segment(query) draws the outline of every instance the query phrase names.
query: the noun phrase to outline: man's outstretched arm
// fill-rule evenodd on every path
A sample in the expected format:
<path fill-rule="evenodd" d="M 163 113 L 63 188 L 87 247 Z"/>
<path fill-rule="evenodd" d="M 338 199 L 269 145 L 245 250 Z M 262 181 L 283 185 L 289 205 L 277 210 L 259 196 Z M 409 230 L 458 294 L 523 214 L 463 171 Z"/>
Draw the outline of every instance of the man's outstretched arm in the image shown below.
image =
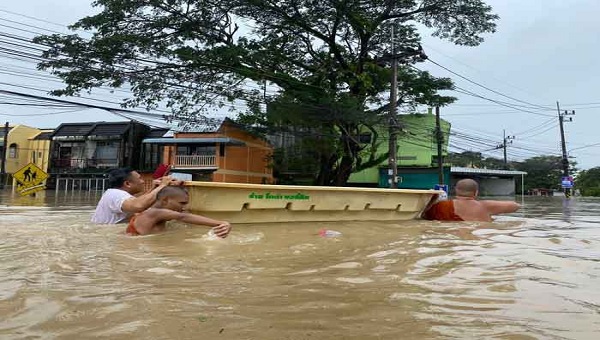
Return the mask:
<path fill-rule="evenodd" d="M 491 215 L 495 215 L 499 214 L 516 212 L 521 206 L 517 203 L 513 201 L 501 201 L 485 200 L 480 202 L 485 205 Z"/>

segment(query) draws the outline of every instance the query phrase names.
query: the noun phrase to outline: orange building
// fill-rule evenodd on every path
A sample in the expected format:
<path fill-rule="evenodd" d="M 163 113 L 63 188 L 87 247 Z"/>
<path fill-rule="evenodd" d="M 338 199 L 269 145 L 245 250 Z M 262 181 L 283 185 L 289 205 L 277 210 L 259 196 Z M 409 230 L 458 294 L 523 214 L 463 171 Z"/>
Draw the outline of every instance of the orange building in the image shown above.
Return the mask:
<path fill-rule="evenodd" d="M 191 131 L 174 133 L 173 137 L 145 138 L 142 142 L 147 145 L 146 149 L 162 152 L 161 162 L 172 166 L 172 172 L 190 174 L 193 180 L 218 182 L 251 183 L 259 184 L 273 182 L 272 170 L 270 166 L 270 160 L 273 150 L 272 145 L 267 141 L 250 133 L 230 119 L 226 119 L 212 124 L 208 124 Z"/>

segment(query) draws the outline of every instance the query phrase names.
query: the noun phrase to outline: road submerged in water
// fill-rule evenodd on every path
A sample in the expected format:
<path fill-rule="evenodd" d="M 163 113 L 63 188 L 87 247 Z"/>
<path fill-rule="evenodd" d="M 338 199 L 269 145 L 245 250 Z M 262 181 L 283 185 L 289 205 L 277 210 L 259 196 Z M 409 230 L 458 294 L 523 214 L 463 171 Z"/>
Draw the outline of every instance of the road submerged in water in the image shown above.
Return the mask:
<path fill-rule="evenodd" d="M 104 337 L 115 339 L 463 339 L 596 339 L 600 326 L 600 223 L 600 200 L 577 197 L 569 201 L 559 198 L 525 198 L 525 208 L 515 215 L 502 217 L 491 223 L 443 223 L 426 221 L 263 224 L 236 225 L 226 241 L 208 237 L 206 228 L 173 224 L 165 234 L 143 237 L 126 237 L 123 226 L 94 226 L 88 220 L 100 193 L 79 192 L 57 193 L 49 191 L 33 197 L 18 197 L 5 190 L 0 193 L 0 335 L 4 339 L 78 339 Z M 318 235 L 323 229 L 339 232 L 333 238 Z"/>

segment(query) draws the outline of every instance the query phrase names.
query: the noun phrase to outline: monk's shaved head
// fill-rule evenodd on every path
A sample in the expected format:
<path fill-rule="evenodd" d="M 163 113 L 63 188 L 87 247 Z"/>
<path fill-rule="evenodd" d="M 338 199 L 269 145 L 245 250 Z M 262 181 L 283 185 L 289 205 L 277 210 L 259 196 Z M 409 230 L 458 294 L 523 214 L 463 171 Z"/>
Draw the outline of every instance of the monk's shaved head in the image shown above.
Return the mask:
<path fill-rule="evenodd" d="M 478 184 L 475 180 L 469 179 L 464 179 L 460 180 L 456 183 L 455 188 L 456 196 L 471 197 L 473 197 L 477 196 L 479 188 Z"/>
<path fill-rule="evenodd" d="M 156 199 L 159 200 L 163 198 L 164 197 L 176 197 L 181 195 L 182 196 L 187 196 L 187 191 L 183 188 L 175 186 L 169 186 L 162 188 L 157 194 Z"/>

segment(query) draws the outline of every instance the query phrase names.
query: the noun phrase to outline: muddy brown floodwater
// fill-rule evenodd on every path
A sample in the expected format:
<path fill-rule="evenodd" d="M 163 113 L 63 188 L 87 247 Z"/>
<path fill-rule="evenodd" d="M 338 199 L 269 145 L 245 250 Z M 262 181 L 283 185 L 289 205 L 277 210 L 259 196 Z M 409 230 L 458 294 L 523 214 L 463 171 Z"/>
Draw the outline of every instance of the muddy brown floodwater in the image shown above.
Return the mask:
<path fill-rule="evenodd" d="M 0 339 L 260 339 L 598 339 L 600 328 L 600 200 L 581 198 L 566 201 L 561 198 L 525 198 L 525 208 L 517 214 L 502 217 L 491 223 L 441 223 L 425 221 L 263 224 L 236 225 L 228 240 L 211 240 L 206 228 L 174 225 L 164 234 L 145 237 L 124 236 L 124 226 L 95 226 L 87 221 L 100 194 L 83 192 L 57 193 L 48 191 L 34 198 L 13 196 L 9 191 L 0 191 Z M 341 237 L 323 238 L 317 234 L 322 227 L 341 232 Z"/>

